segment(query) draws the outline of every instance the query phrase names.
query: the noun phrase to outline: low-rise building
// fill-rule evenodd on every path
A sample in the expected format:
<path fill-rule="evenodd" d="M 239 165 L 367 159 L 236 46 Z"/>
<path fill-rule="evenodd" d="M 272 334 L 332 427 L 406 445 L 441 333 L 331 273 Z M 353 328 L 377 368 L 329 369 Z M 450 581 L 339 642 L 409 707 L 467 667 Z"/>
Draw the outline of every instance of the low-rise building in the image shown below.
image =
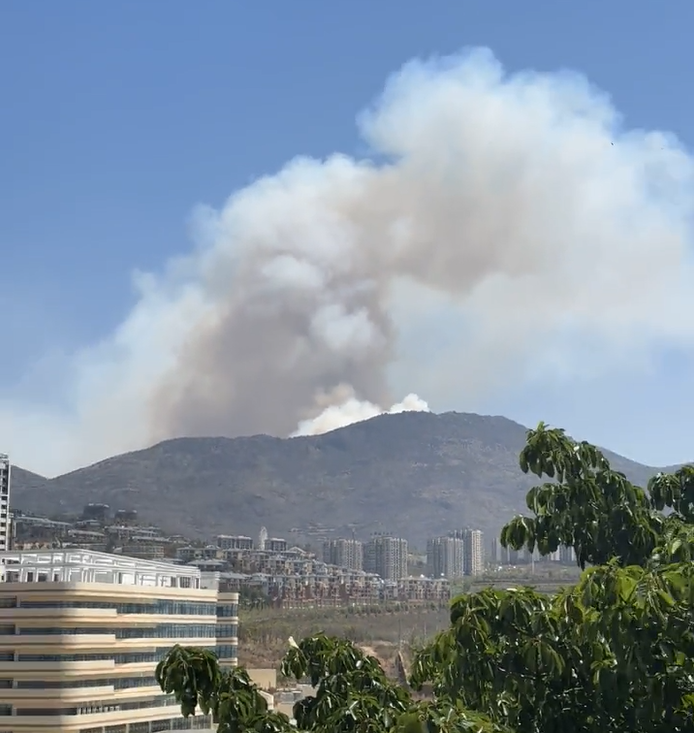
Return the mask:
<path fill-rule="evenodd" d="M 252 550 L 254 546 L 252 538 L 244 535 L 218 535 L 215 540 L 216 546 L 221 550 Z"/>

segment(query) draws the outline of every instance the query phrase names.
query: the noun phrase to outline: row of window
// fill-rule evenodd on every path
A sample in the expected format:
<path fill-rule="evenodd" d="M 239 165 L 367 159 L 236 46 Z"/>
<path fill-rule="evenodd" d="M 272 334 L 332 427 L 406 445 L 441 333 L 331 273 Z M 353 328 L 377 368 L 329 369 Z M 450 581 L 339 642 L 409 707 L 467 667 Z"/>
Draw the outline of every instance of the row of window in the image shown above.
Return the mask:
<path fill-rule="evenodd" d="M 116 629 L 116 638 L 120 639 L 143 638 L 214 638 L 216 635 L 216 625 L 212 624 L 162 624 L 152 628 L 128 628 Z"/>
<path fill-rule="evenodd" d="M 211 638 L 216 636 L 216 625 L 208 624 L 162 624 L 155 627 L 145 628 L 138 627 L 132 628 L 84 627 L 59 628 L 24 627 L 15 632 L 20 635 L 45 635 L 49 636 L 56 635 L 115 635 L 116 639 L 147 638 Z M 0 627 L 0 636 L 14 635 L 15 627 Z"/>
<path fill-rule="evenodd" d="M 238 635 L 238 624 L 221 624 L 221 623 L 216 626 L 216 634 L 217 638 L 236 638 Z"/>
<path fill-rule="evenodd" d="M 217 612 L 217 604 L 206 602 L 182 602 L 163 599 L 158 599 L 147 603 L 115 603 L 103 601 L 55 601 L 21 600 L 21 608 L 34 609 L 63 609 L 67 608 L 90 609 L 114 609 L 121 614 L 146 614 L 214 616 Z M 3 601 L 14 600 L 14 606 L 4 605 L 0 607 L 17 607 L 16 599 L 2 599 Z M 238 610 L 238 605 L 234 603 L 234 607 Z"/>
<path fill-rule="evenodd" d="M 238 649 L 237 645 L 220 645 L 216 647 L 216 654 L 218 658 L 222 660 L 231 659 L 236 659 L 238 654 Z"/>
<path fill-rule="evenodd" d="M 211 716 L 198 715 L 186 718 L 178 717 L 173 719 L 148 722 L 142 722 L 130 723 L 129 728 L 129 733 L 160 733 L 168 731 L 195 730 L 209 730 L 212 726 L 212 721 Z M 125 724 L 100 727 L 93 727 L 80 729 L 79 733 L 127 733 L 128 730 Z"/>
<path fill-rule="evenodd" d="M 166 695 L 161 695 L 150 699 L 120 702 L 116 703 L 99 701 L 82 703 L 78 706 L 61 708 L 14 708 L 14 716 L 60 716 L 94 714 L 109 712 L 127 711 L 149 709 L 156 709 L 179 705 L 174 696 Z M 12 715 L 12 706 L 5 705 L 0 707 L 0 715 Z"/>
<path fill-rule="evenodd" d="M 216 613 L 217 617 L 230 618 L 234 618 L 238 617 L 238 604 L 220 604 L 216 606 Z"/>
<path fill-rule="evenodd" d="M 18 653 L 16 661 L 21 662 L 72 662 L 95 661 L 108 661 L 112 660 L 117 664 L 126 664 L 152 662 L 159 662 L 170 651 L 170 647 L 161 647 L 153 651 L 122 653 L 103 653 L 51 654 L 34 654 Z M 0 653 L 0 661 L 15 661 L 13 652 Z M 201 648 L 217 653 L 217 646 L 205 646 Z"/>
<path fill-rule="evenodd" d="M 140 677 L 104 678 L 69 680 L 16 680 L 16 689 L 67 689 L 111 686 L 116 690 L 145 687 L 158 686 L 155 676 L 143 676 Z M 13 688 L 13 680 L 0 680 L 0 688 L 4 689 Z"/>

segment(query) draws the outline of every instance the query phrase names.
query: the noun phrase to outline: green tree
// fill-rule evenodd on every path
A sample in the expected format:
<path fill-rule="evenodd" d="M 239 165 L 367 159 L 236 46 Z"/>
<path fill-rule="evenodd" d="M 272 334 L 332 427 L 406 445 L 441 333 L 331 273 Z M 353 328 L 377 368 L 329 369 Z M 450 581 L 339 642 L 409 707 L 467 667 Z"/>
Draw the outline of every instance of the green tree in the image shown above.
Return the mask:
<path fill-rule="evenodd" d="M 522 470 L 550 480 L 529 491 L 526 501 L 533 516 L 515 518 L 502 530 L 502 545 L 550 554 L 561 545 L 572 546 L 584 571 L 578 584 L 551 597 L 528 588 L 490 589 L 457 597 L 451 604 L 451 624 L 415 655 L 410 688 L 401 687 L 387 678 L 377 661 L 346 641 L 318 634 L 291 646 L 281 668 L 286 677 L 312 682 L 314 694 L 294 705 L 297 728 L 318 733 L 362 731 L 366 733 L 501 733 L 694 733 L 694 565 L 691 561 L 694 542 L 694 469 L 687 466 L 670 475 L 657 475 L 645 490 L 632 484 L 593 446 L 571 440 L 563 432 L 540 424 L 529 436 L 519 460 Z M 290 720 L 268 709 L 264 699 L 243 670 L 222 671 L 210 652 L 175 647 L 156 669 L 161 688 L 176 695 L 185 716 L 197 708 L 213 711 L 221 733 L 255 730 L 261 733 L 287 732 Z M 418 700 L 411 690 L 430 693 Z"/>
<path fill-rule="evenodd" d="M 293 711 L 297 729 L 319 733 L 380 733 L 391 730 L 397 733 L 504 733 L 504 726 L 491 721 L 483 714 L 465 710 L 461 705 L 447 700 L 414 702 L 409 689 L 389 680 L 377 660 L 363 652 L 349 641 L 329 637 L 320 633 L 291 645 L 282 665 L 282 675 L 298 682 L 307 682 L 314 687 L 314 694 L 297 702 Z M 286 715 L 268 710 L 266 701 L 242 668 L 221 670 L 214 654 L 204 649 L 175 646 L 157 666 L 156 677 L 164 693 L 174 693 L 184 716 L 193 715 L 198 708 L 205 714 L 212 713 L 218 725 L 218 733 L 241 733 L 246 730 L 261 733 L 277 733 L 295 730 Z"/>
<path fill-rule="evenodd" d="M 532 553 L 536 547 L 542 556 L 554 552 L 561 546 L 573 547 L 580 567 L 605 564 L 614 561 L 623 566 L 690 560 L 694 546 L 694 466 L 686 466 L 671 474 L 657 474 L 649 483 L 647 491 L 629 482 L 624 474 L 613 470 L 602 452 L 589 443 L 573 441 L 560 429 L 551 429 L 541 422 L 537 429 L 528 431 L 527 442 L 520 455 L 520 465 L 522 470 L 551 480 L 530 489 L 525 501 L 534 517 L 515 517 L 501 532 L 501 545 L 518 550 L 524 546 Z M 667 516 L 661 512 L 666 508 L 671 510 Z"/>

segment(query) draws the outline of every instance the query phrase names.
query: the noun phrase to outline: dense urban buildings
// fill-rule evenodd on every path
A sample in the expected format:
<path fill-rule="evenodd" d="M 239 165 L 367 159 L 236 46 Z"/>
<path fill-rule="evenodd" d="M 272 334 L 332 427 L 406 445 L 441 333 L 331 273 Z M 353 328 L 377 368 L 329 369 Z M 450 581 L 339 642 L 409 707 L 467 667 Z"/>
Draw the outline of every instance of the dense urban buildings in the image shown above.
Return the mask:
<path fill-rule="evenodd" d="M 355 539 L 332 539 L 325 542 L 323 546 L 323 561 L 329 564 L 339 566 L 351 570 L 355 570 L 359 571 L 363 569 L 363 546 L 361 542 Z"/>
<path fill-rule="evenodd" d="M 254 549 L 253 541 L 251 537 L 240 535 L 218 535 L 216 538 L 216 545 L 219 549 L 224 550 L 238 549 L 241 550 L 250 550 Z"/>
<path fill-rule="evenodd" d="M 175 643 L 205 647 L 217 653 L 223 666 L 237 665 L 238 627 L 238 593 L 220 587 L 218 575 L 202 573 L 194 567 L 140 560 L 114 555 L 73 549 L 63 550 L 7 552 L 2 555 L 7 571 L 6 581 L 0 585 L 0 676 L 3 688 L 0 709 L 0 730 L 30 733 L 144 733 L 188 729 L 213 731 L 212 718 L 201 713 L 184 721 L 174 697 L 162 693 L 153 676 L 156 664 Z"/>
<path fill-rule="evenodd" d="M 451 532 L 446 536 L 437 537 L 428 541 L 427 548 L 427 573 L 433 577 L 443 577 L 453 580 L 466 576 L 474 576 L 481 575 L 484 571 L 485 562 L 484 557 L 483 534 L 480 530 L 466 528 Z"/>
<path fill-rule="evenodd" d="M 407 540 L 387 535 L 374 535 L 367 544 L 364 550 L 364 568 L 366 572 L 378 574 L 384 580 L 397 581 L 408 576 L 408 545 Z"/>
<path fill-rule="evenodd" d="M 455 580 L 464 576 L 464 542 L 461 538 L 449 537 L 438 537 L 429 540 L 427 544 L 427 573 L 434 578 L 444 577 L 450 580 Z"/>
<path fill-rule="evenodd" d="M 491 562 L 497 566 L 513 565 L 511 566 L 534 564 L 558 563 L 565 566 L 572 566 L 576 564 L 576 557 L 573 547 L 560 546 L 556 551 L 542 557 L 537 549 L 532 553 L 529 553 L 526 549 L 518 550 L 502 547 L 497 539 L 493 537 L 491 545 Z"/>
<path fill-rule="evenodd" d="M 457 530 L 449 533 L 449 537 L 462 540 L 463 544 L 463 574 L 466 576 L 474 576 L 481 575 L 484 571 L 485 563 L 484 552 L 483 535 L 482 531 L 477 529 L 466 528 Z"/>

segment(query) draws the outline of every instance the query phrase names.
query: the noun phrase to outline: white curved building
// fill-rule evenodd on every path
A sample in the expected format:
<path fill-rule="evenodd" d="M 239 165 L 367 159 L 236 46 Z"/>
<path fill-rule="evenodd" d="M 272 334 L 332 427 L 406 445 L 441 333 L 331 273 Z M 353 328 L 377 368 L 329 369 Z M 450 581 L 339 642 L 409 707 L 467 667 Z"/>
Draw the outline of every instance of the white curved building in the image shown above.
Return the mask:
<path fill-rule="evenodd" d="M 0 733 L 153 733 L 176 730 L 212 731 L 211 717 L 200 714 L 184 720 L 172 696 L 164 695 L 154 680 L 155 665 L 175 643 L 205 647 L 216 652 L 222 664 L 237 665 L 238 630 L 238 592 L 221 592 L 216 574 L 204 574 L 195 568 L 76 549 L 64 550 L 5 552 L 0 555 L 5 564 L 6 582 L 0 584 Z"/>

